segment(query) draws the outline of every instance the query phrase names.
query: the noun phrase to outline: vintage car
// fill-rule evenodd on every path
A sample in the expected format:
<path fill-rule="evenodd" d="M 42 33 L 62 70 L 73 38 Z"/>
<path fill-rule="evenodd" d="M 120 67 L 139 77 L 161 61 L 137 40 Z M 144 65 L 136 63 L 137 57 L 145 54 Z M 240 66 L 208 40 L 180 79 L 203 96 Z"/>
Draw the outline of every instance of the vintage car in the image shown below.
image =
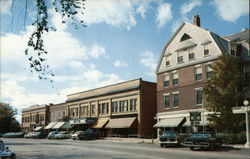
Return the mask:
<path fill-rule="evenodd" d="M 23 138 L 24 137 L 24 133 L 22 132 L 8 132 L 10 133 L 6 133 L 2 136 L 5 138 Z"/>
<path fill-rule="evenodd" d="M 180 144 L 180 137 L 178 133 L 173 131 L 164 131 L 160 137 L 159 139 L 160 143 L 159 141 L 161 147 L 166 146 L 172 145 L 179 146 Z"/>
<path fill-rule="evenodd" d="M 35 132 L 31 133 L 28 137 L 28 138 L 37 139 L 41 139 L 46 137 L 47 135 L 45 133 L 41 132 Z"/>
<path fill-rule="evenodd" d="M 56 134 L 58 134 L 58 131 L 51 131 L 47 137 L 49 139 L 53 139 Z"/>
<path fill-rule="evenodd" d="M 68 139 L 72 136 L 71 135 L 70 133 L 65 131 L 60 131 L 62 132 L 59 132 L 56 134 L 55 135 L 53 138 L 54 139 Z"/>
<path fill-rule="evenodd" d="M 196 148 L 211 149 L 211 150 L 215 148 L 221 146 L 222 142 L 221 139 L 217 138 L 215 134 L 215 133 L 206 132 L 204 133 L 192 133 L 191 136 L 186 139 L 186 141 L 184 141 L 183 145 L 190 148 L 192 150 L 194 150 Z"/>
<path fill-rule="evenodd" d="M 2 140 L 0 140 L 0 158 L 3 159 L 8 159 L 6 158 L 11 159 L 15 159 L 16 158 L 16 154 L 14 152 L 10 151 L 8 147 L 5 147 L 5 146 Z"/>
<path fill-rule="evenodd" d="M 96 139 L 99 137 L 99 133 L 97 132 L 93 129 L 88 129 L 83 133 L 79 134 L 78 137 L 80 140 L 85 140 L 83 139 L 87 140 Z"/>
<path fill-rule="evenodd" d="M 85 132 L 83 131 L 76 131 L 75 133 L 71 135 L 71 138 L 74 140 L 79 139 L 78 136 L 79 134 L 83 134 Z"/>

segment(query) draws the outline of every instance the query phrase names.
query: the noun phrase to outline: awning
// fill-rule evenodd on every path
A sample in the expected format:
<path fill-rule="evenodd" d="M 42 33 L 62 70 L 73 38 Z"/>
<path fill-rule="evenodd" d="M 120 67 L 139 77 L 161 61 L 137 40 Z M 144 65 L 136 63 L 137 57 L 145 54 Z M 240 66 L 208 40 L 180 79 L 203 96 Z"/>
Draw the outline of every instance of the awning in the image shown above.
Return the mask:
<path fill-rule="evenodd" d="M 62 127 L 65 123 L 66 122 L 58 122 L 51 128 L 54 129 L 58 129 Z"/>
<path fill-rule="evenodd" d="M 210 41 L 212 40 L 207 39 L 203 40 L 205 41 L 202 41 L 201 45 L 207 44 L 212 42 Z"/>
<path fill-rule="evenodd" d="M 130 128 L 136 119 L 136 117 L 132 117 L 130 118 L 124 118 L 110 119 L 109 122 L 105 127 L 106 128 Z"/>
<path fill-rule="evenodd" d="M 74 125 L 69 124 L 71 123 L 66 122 L 61 128 L 62 129 L 71 129 Z"/>
<path fill-rule="evenodd" d="M 183 125 L 186 121 L 186 117 L 176 117 L 178 118 L 173 118 L 163 119 L 161 120 L 152 127 L 157 128 L 172 127 L 179 127 Z"/>
<path fill-rule="evenodd" d="M 51 122 L 50 124 L 45 127 L 45 129 L 50 129 L 58 122 Z"/>
<path fill-rule="evenodd" d="M 34 131 L 39 131 L 43 129 L 43 126 L 39 126 L 35 128 Z"/>
<path fill-rule="evenodd" d="M 196 45 L 198 45 L 193 42 L 189 40 L 185 40 L 185 41 L 180 42 L 179 46 L 176 51 L 177 51 L 189 48 L 195 46 Z"/>
<path fill-rule="evenodd" d="M 94 128 L 103 128 L 105 125 L 105 123 L 106 125 L 109 120 L 110 119 L 98 119 L 97 123 L 91 127 Z"/>

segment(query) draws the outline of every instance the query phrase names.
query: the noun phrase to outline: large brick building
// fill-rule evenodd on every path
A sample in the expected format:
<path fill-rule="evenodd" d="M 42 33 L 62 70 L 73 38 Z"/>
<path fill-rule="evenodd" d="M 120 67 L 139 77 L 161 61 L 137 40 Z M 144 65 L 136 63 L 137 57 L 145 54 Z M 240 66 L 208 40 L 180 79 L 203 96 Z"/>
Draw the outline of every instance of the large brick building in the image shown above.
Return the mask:
<path fill-rule="evenodd" d="M 126 136 L 151 137 L 154 132 L 153 126 L 155 123 L 154 117 L 156 113 L 156 83 L 144 81 L 141 78 L 99 88 L 68 95 L 66 102 L 49 106 L 49 109 L 41 107 L 32 107 L 27 109 L 23 109 L 23 114 L 22 127 L 27 131 L 33 131 L 36 126 L 44 126 L 46 130 L 53 129 L 60 129 L 65 127 L 69 128 L 70 123 L 72 130 L 85 130 L 88 128 L 95 128 L 100 132 L 102 136 Z M 46 120 L 49 123 L 43 122 L 36 124 L 33 116 L 41 113 L 38 112 L 38 108 L 46 114 Z M 30 118 L 32 115 L 32 123 Z"/>
<path fill-rule="evenodd" d="M 228 54 L 234 56 L 241 56 L 246 61 L 245 66 L 245 70 L 246 74 L 250 74 L 249 63 L 250 56 L 249 51 L 249 29 L 246 29 L 240 33 L 225 37 L 220 36 L 203 28 L 200 27 L 200 19 L 198 15 L 195 15 L 192 24 L 186 22 L 182 23 L 164 47 L 156 70 L 157 78 L 157 124 L 153 127 L 161 129 L 175 129 L 179 131 L 187 132 L 190 131 L 191 125 L 200 125 L 195 128 L 203 129 L 207 122 L 207 113 L 205 109 L 206 103 L 202 90 L 203 87 L 207 82 L 212 73 L 212 71 L 209 65 L 218 60 L 218 57 L 222 54 Z M 194 112 L 193 111 L 201 113 L 201 122 L 190 123 L 190 112 Z M 242 109 L 235 109 L 234 113 L 243 113 Z"/>

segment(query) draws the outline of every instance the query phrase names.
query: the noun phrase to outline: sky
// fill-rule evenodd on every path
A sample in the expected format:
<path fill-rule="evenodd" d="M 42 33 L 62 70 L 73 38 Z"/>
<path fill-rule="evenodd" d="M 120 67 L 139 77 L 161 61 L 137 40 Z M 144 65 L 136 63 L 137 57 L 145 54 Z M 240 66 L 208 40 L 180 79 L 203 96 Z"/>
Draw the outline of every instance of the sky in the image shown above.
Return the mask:
<path fill-rule="evenodd" d="M 194 14 L 199 14 L 201 21 L 201 27 L 204 28 L 221 36 L 225 36 L 239 32 L 245 28 L 249 28 L 249 0 L 180 0 L 176 1 L 170 0 L 86 0 L 84 14 L 82 15 L 76 15 L 76 19 L 84 21 L 87 27 L 80 27 L 76 30 L 70 23 L 62 24 L 61 16 L 50 6 L 49 8 L 49 24 L 57 29 L 57 31 L 47 33 L 44 37 L 44 42 L 46 50 L 48 51 L 47 62 L 50 66 L 51 71 L 55 74 L 53 86 L 50 82 L 43 80 L 39 80 L 37 74 L 30 72 L 27 58 L 23 52 L 27 47 L 27 41 L 34 28 L 32 24 L 36 16 L 36 8 L 33 0 L 28 0 L 27 13 L 26 21 L 24 21 L 25 0 L 15 0 L 13 4 L 11 0 L 0 0 L 1 29 L 0 36 L 1 65 L 0 78 L 1 82 L 0 93 L 1 102 L 8 103 L 18 110 L 17 118 L 20 122 L 22 109 L 37 104 L 62 103 L 66 101 L 67 95 L 95 88 L 139 78 L 148 81 L 156 82 L 156 77 L 155 70 L 161 53 L 164 46 L 171 37 L 182 22 L 187 22 L 192 23 L 192 18 Z"/>

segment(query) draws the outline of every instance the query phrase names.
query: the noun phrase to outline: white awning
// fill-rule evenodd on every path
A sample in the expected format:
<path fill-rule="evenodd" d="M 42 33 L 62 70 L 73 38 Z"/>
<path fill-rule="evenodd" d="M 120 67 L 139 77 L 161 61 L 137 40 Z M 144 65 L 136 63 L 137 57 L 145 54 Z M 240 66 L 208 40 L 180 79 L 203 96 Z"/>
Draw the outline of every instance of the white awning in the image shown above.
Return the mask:
<path fill-rule="evenodd" d="M 58 122 L 51 128 L 54 129 L 58 129 L 62 127 L 65 123 L 66 122 Z"/>
<path fill-rule="evenodd" d="M 136 117 L 132 117 L 128 118 L 124 118 L 110 119 L 109 122 L 105 127 L 106 128 L 131 128 L 132 125 L 136 119 Z"/>
<path fill-rule="evenodd" d="M 39 131 L 43 129 L 43 126 L 39 126 L 35 128 L 34 131 Z"/>
<path fill-rule="evenodd" d="M 176 118 L 169 118 L 160 120 L 160 121 L 153 126 L 155 128 L 171 127 L 176 127 L 181 126 L 186 122 L 186 118 L 184 117 L 180 117 Z"/>
<path fill-rule="evenodd" d="M 45 127 L 45 129 L 50 129 L 58 122 L 51 122 L 50 124 Z"/>

